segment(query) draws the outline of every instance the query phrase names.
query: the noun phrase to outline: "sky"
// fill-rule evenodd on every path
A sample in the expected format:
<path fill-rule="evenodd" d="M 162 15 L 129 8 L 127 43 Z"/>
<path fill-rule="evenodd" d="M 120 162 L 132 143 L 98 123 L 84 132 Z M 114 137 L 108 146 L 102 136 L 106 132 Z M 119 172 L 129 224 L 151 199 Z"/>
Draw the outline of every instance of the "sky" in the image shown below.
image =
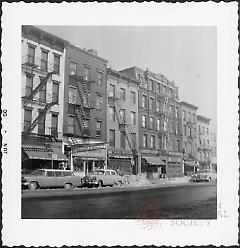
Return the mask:
<path fill-rule="evenodd" d="M 155 73 L 160 73 L 166 76 L 170 81 L 174 81 L 175 85 L 179 87 L 179 92 L 180 100 L 188 102 L 194 105 L 198 106 L 198 113 L 212 119 L 211 124 L 216 124 L 217 116 L 217 31 L 216 27 L 210 26 L 37 26 L 40 28 L 59 37 L 60 37 L 81 48 L 94 49 L 98 51 L 98 55 L 108 61 L 108 66 L 116 70 L 120 70 L 126 68 L 134 66 L 149 70 Z"/>

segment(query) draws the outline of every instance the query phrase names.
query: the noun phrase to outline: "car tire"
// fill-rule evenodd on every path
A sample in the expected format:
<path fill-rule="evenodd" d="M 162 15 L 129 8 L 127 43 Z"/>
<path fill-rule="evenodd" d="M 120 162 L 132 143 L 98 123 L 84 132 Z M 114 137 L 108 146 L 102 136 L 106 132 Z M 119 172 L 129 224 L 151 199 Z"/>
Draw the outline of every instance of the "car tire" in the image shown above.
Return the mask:
<path fill-rule="evenodd" d="M 70 189 L 72 186 L 72 184 L 70 183 L 65 183 L 64 186 L 65 189 Z"/>
<path fill-rule="evenodd" d="M 29 188 L 30 190 L 34 190 L 38 188 L 38 184 L 35 182 L 30 182 L 29 184 Z"/>
<path fill-rule="evenodd" d="M 103 187 L 103 183 L 102 180 L 99 180 L 98 183 L 98 187 Z"/>

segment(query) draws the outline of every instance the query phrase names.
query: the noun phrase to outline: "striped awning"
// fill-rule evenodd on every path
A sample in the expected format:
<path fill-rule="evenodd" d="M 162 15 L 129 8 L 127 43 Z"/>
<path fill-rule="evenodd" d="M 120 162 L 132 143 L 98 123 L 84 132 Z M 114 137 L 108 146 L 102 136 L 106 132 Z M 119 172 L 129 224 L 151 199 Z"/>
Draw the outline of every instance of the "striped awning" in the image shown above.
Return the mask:
<path fill-rule="evenodd" d="M 44 146 L 36 146 L 33 145 L 29 146 L 23 146 L 22 148 L 23 152 L 25 152 L 29 159 L 34 159 L 47 160 L 66 161 L 67 161 L 67 157 L 63 154 L 59 148 L 53 148 L 55 147 L 48 148 Z"/>
<path fill-rule="evenodd" d="M 146 162 L 152 165 L 159 165 L 160 166 L 161 165 L 165 165 L 165 162 L 163 161 L 162 160 L 160 157 L 144 157 L 146 156 L 142 157 L 148 161 Z"/>

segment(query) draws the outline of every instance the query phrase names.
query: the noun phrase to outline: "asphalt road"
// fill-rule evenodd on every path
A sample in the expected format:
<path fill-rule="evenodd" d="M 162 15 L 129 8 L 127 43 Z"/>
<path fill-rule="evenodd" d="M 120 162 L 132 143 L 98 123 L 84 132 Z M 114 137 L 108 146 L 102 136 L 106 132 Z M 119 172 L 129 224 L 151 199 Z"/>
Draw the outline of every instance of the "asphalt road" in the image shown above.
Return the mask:
<path fill-rule="evenodd" d="M 171 187 L 151 188 L 135 190 L 106 191 L 106 189 L 102 189 L 102 193 L 98 191 L 98 193 L 84 193 L 68 192 L 51 195 L 51 192 L 39 197 L 34 197 L 34 193 L 28 197 L 22 197 L 22 218 L 33 219 L 110 219 L 174 219 L 216 219 L 217 215 L 217 189 L 216 184 L 208 183 L 201 183 L 199 184 L 193 184 Z"/>

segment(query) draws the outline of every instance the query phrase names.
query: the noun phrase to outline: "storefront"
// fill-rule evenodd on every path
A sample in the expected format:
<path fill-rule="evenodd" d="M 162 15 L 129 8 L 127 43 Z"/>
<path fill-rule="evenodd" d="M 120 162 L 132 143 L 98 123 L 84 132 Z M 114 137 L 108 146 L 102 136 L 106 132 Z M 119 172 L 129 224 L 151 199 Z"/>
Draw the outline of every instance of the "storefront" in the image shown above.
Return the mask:
<path fill-rule="evenodd" d="M 147 174 L 147 178 L 151 179 L 155 178 L 159 178 L 164 177 L 164 176 L 166 173 L 166 158 L 165 158 L 161 156 L 148 156 L 144 155 L 146 156 L 142 156 L 142 172 L 146 172 Z"/>
<path fill-rule="evenodd" d="M 169 152 L 168 156 L 167 171 L 167 176 L 170 177 L 176 177 L 183 176 L 183 155 L 179 153 Z"/>
<path fill-rule="evenodd" d="M 199 165 L 197 161 L 184 161 L 184 175 L 190 175 L 197 172 L 199 169 Z"/>
<path fill-rule="evenodd" d="M 134 161 L 131 151 L 124 150 L 118 149 L 109 149 L 108 152 L 108 163 L 107 167 L 108 169 L 112 169 L 116 171 L 122 175 L 128 175 L 133 174 L 133 169 Z"/>
<path fill-rule="evenodd" d="M 67 165 L 67 158 L 62 151 L 62 144 L 59 142 L 53 142 L 55 143 L 35 144 L 22 144 L 22 172 L 24 173 L 28 173 L 36 169 L 69 169 Z"/>
<path fill-rule="evenodd" d="M 73 170 L 75 174 L 80 176 L 84 176 L 92 172 L 97 169 L 101 169 L 106 168 L 107 150 L 107 144 L 104 142 L 94 140 L 90 140 L 86 141 L 82 139 L 78 138 L 69 137 L 64 139 L 65 153 L 66 153 L 68 157 L 71 170 Z"/>

